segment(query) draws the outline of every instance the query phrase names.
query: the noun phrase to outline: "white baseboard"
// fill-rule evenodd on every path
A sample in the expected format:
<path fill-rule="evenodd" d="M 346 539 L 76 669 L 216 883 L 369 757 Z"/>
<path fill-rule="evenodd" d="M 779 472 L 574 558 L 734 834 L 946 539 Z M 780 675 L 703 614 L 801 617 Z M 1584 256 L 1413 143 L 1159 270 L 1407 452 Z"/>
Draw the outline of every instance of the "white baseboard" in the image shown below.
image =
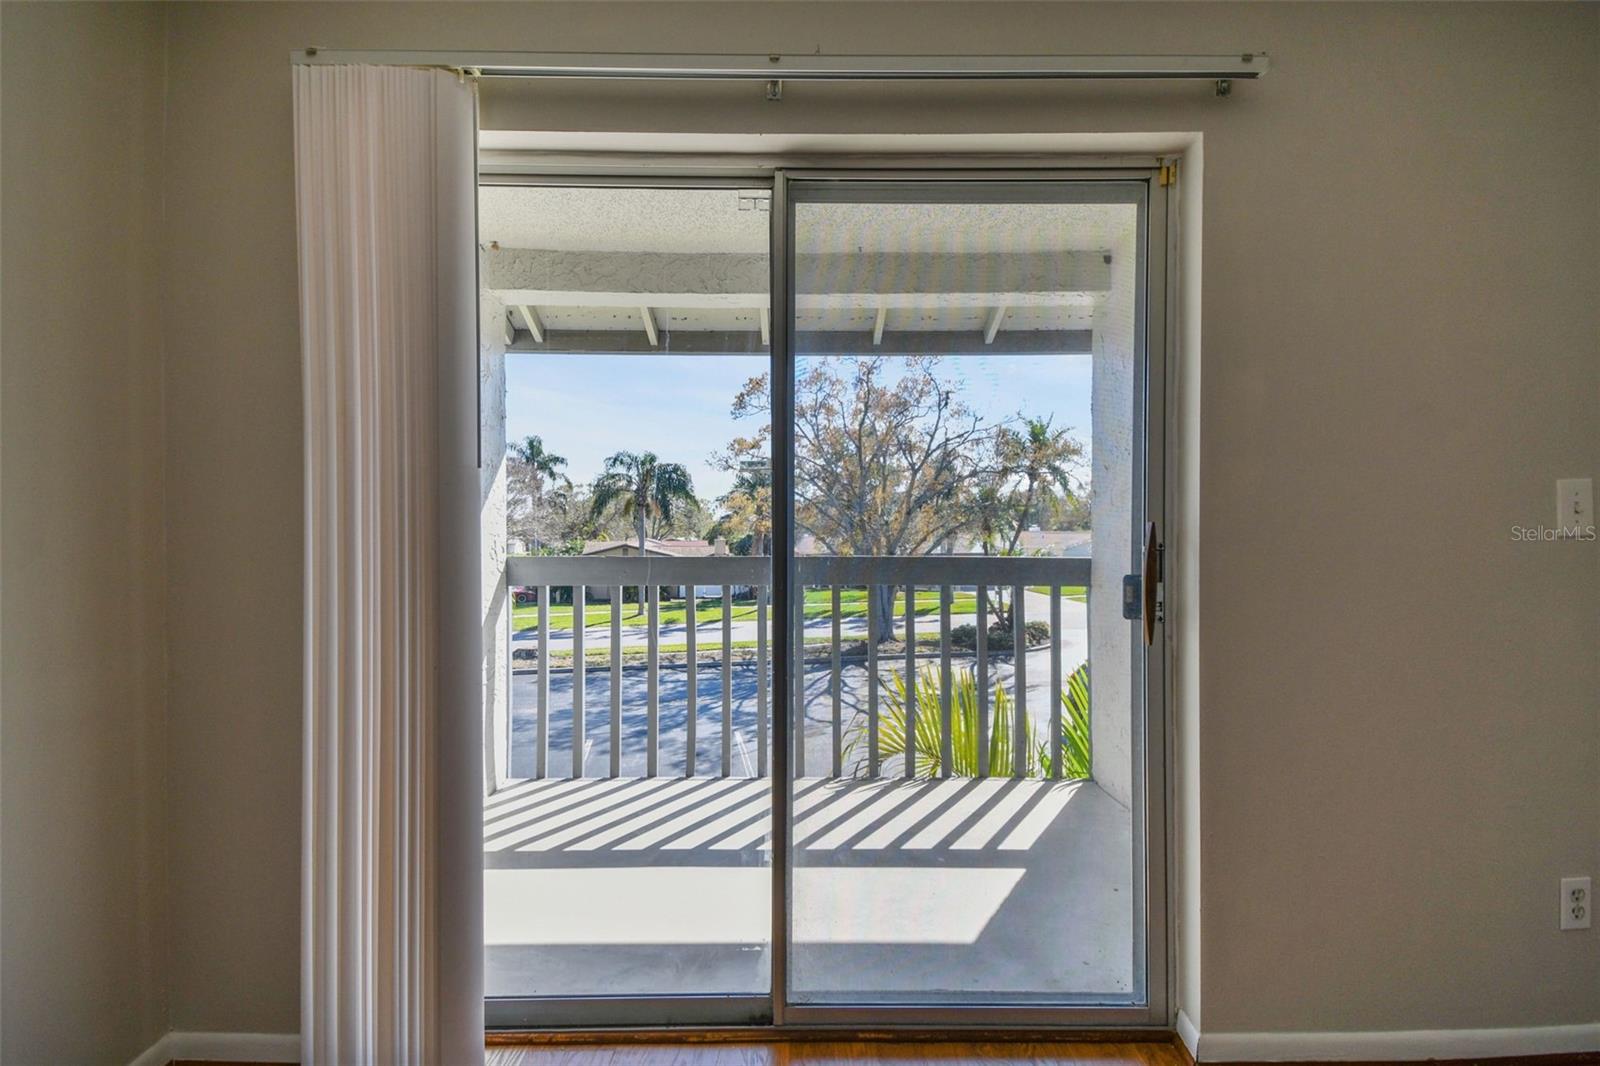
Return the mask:
<path fill-rule="evenodd" d="M 132 1061 L 128 1066 L 165 1066 L 174 1060 L 201 1060 L 230 1062 L 296 1063 L 300 1062 L 300 1038 L 298 1034 L 273 1034 L 218 1032 L 174 1032 L 167 1033 Z"/>
<path fill-rule="evenodd" d="M 1590 1052 L 1600 1052 L 1600 1023 L 1520 1028 L 1393 1031 L 1214 1033 L 1199 1031 L 1180 1010 L 1177 1031 L 1197 1062 L 1372 1061 L 1419 1061 L 1431 1059 L 1493 1058 Z"/>
<path fill-rule="evenodd" d="M 1199 1061 L 1199 1033 L 1197 1028 L 1184 1010 L 1180 1008 L 1177 1014 L 1176 1023 L 1177 1034 L 1193 1059 L 1197 1062 Z"/>

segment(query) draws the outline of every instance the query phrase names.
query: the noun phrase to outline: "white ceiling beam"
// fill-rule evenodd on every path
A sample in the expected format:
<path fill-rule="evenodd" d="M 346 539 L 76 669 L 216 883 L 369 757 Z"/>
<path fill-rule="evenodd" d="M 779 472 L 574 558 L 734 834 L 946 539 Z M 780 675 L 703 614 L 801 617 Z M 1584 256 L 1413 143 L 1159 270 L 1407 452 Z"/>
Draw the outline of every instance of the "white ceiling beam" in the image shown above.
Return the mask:
<path fill-rule="evenodd" d="M 855 278 L 859 289 L 938 295 L 942 290 L 1004 292 L 1074 291 L 1105 292 L 1111 289 L 1111 268 L 1104 250 L 1040 251 L 975 252 L 852 252 L 848 255 L 803 253 L 796 256 L 792 273 L 797 293 L 822 292 L 837 286 L 841 276 Z M 739 253 L 589 252 L 502 248 L 486 250 L 481 265 L 483 287 L 494 291 L 543 290 L 723 293 L 764 293 L 770 282 L 770 261 L 765 251 Z M 540 299 L 514 301 L 544 307 Z"/>
<path fill-rule="evenodd" d="M 765 346 L 770 345 L 770 308 L 764 305 L 758 308 L 761 343 Z"/>
<path fill-rule="evenodd" d="M 514 343 L 516 335 L 515 325 L 508 310 L 502 321 L 504 344 L 508 347 Z"/>
<path fill-rule="evenodd" d="M 659 346 L 659 336 L 657 326 L 651 308 L 647 306 L 640 306 L 639 310 L 642 318 L 645 333 L 652 347 Z"/>
<path fill-rule="evenodd" d="M 876 311 L 872 340 L 875 346 L 881 345 L 886 324 L 887 308 L 884 304 L 879 304 Z"/>
<path fill-rule="evenodd" d="M 525 305 L 543 308 L 547 314 L 554 308 L 590 307 L 601 308 L 636 309 L 643 306 L 690 310 L 712 309 L 743 310 L 768 305 L 767 293 L 761 292 L 689 292 L 648 289 L 606 291 L 590 291 L 535 289 L 489 289 L 509 305 Z M 990 295 L 989 302 L 994 302 L 996 298 Z"/>
<path fill-rule="evenodd" d="M 518 308 L 524 320 L 525 327 L 536 342 L 543 343 L 545 339 L 544 327 L 533 305 L 519 305 Z"/>
<path fill-rule="evenodd" d="M 987 321 L 984 331 L 984 343 L 988 345 L 993 343 L 1008 309 L 1006 305 L 1002 304 L 994 308 Z"/>
<path fill-rule="evenodd" d="M 675 355 L 750 357 L 759 353 L 752 323 L 738 329 L 697 331 L 674 328 L 671 347 L 651 347 L 638 326 L 628 329 L 552 329 L 553 342 L 535 346 L 525 333 L 511 352 L 548 352 L 554 347 L 569 353 L 633 354 L 664 357 Z M 805 351 L 834 355 L 855 354 L 972 354 L 983 350 L 981 327 L 958 330 L 887 330 L 881 346 L 872 346 L 870 332 L 862 328 L 850 330 L 808 329 L 803 323 L 796 326 Z M 1086 329 L 1008 330 L 1005 351 L 1008 355 L 1039 354 L 1047 355 L 1090 354 L 1093 331 Z"/>
<path fill-rule="evenodd" d="M 932 293 L 802 292 L 795 296 L 794 307 L 805 310 L 843 309 L 848 310 L 922 310 L 952 308 L 992 308 L 1004 304 L 1008 310 L 1030 307 L 1069 307 L 1094 308 L 1104 293 L 1079 290 L 1055 290 L 1051 291 L 963 291 Z M 688 310 L 707 309 L 745 310 L 771 305 L 765 292 L 719 293 L 644 290 L 604 292 L 549 290 L 489 290 L 509 306 L 525 305 L 549 309 L 580 307 L 631 308 L 646 306 Z"/>

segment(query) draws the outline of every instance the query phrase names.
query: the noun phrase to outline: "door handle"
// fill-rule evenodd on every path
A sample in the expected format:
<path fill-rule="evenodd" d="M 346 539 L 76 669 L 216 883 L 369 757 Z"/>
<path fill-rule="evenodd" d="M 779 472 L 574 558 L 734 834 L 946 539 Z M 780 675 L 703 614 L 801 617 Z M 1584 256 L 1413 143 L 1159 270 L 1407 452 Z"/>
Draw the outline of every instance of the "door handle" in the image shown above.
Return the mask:
<path fill-rule="evenodd" d="M 1146 645 L 1151 646 L 1154 640 L 1154 627 L 1164 609 L 1161 594 L 1161 574 L 1162 552 L 1155 524 L 1149 521 L 1145 528 L 1143 563 L 1141 577 L 1143 631 Z"/>

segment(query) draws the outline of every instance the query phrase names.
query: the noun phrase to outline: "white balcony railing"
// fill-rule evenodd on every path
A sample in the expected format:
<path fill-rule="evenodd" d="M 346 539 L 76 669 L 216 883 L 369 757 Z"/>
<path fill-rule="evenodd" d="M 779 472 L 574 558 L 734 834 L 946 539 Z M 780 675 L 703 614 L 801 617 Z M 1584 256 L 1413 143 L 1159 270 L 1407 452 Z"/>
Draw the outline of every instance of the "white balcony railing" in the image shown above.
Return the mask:
<path fill-rule="evenodd" d="M 792 775 L 844 777 L 847 723 L 845 715 L 842 589 L 891 587 L 903 593 L 905 748 L 902 772 L 911 777 L 916 766 L 917 659 L 932 658 L 932 642 L 919 642 L 917 590 L 937 590 L 940 776 L 951 776 L 953 691 L 952 605 L 956 591 L 973 590 L 975 627 L 972 657 L 975 676 L 979 776 L 1026 775 L 1028 751 L 1014 742 L 1012 767 L 990 766 L 992 665 L 1010 661 L 1011 737 L 1025 737 L 1029 722 L 1027 589 L 1045 586 L 1049 618 L 1049 746 L 1053 776 L 1062 774 L 1063 587 L 1090 588 L 1090 558 L 927 556 L 803 556 L 796 559 L 792 600 L 804 604 L 806 589 L 828 590 L 815 622 L 827 629 L 825 659 L 803 652 L 789 705 L 796 735 L 804 735 L 806 686 L 816 667 L 826 667 L 831 759 L 827 774 L 808 774 L 806 743 L 793 745 Z M 684 774 L 694 776 L 702 651 L 697 620 L 702 588 L 720 588 L 721 628 L 717 659 L 721 689 L 721 777 L 734 776 L 733 616 L 736 589 L 754 590 L 756 655 L 753 775 L 764 778 L 769 773 L 769 610 L 772 559 L 763 557 L 718 556 L 692 557 L 511 557 L 505 574 L 509 587 L 533 590 L 538 604 L 535 659 L 536 723 L 534 777 L 550 777 L 551 701 L 551 589 L 571 589 L 571 777 L 585 776 L 586 677 L 609 668 L 609 777 L 623 776 L 624 588 L 645 588 L 645 775 L 656 778 L 661 769 L 660 592 L 663 587 L 689 590 L 684 600 L 686 695 Z M 853 727 L 865 733 L 865 757 L 857 771 L 881 777 L 880 710 L 883 680 L 878 627 L 883 621 L 870 608 L 866 613 L 864 722 Z M 1005 590 L 1012 603 L 1012 653 L 990 652 L 986 621 L 995 590 Z M 604 665 L 588 665 L 586 635 L 609 624 L 609 655 Z M 606 589 L 612 609 L 606 622 L 588 626 L 585 612 L 592 589 Z M 805 610 L 794 612 L 794 647 L 805 649 Z"/>

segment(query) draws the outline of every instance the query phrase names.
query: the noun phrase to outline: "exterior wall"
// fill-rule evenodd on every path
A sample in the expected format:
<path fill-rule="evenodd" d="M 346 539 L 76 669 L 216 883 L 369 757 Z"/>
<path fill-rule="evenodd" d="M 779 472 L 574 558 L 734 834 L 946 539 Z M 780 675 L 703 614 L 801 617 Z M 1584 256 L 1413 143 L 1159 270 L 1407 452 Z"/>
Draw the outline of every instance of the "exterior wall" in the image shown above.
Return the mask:
<path fill-rule="evenodd" d="M 506 307 L 493 294 L 481 293 L 480 324 L 480 426 L 482 454 L 481 477 L 482 505 L 481 519 L 483 632 L 482 637 L 485 704 L 485 787 L 491 792 L 509 778 L 510 712 L 510 640 L 511 608 L 504 580 L 507 549 L 507 471 L 505 336 Z"/>
<path fill-rule="evenodd" d="M 489 127 L 558 130 L 831 133 L 1196 131 L 1204 136 L 1205 192 L 1185 212 L 1204 233 L 1185 250 L 1204 305 L 1185 310 L 1197 347 L 1183 366 L 1190 504 L 1183 660 L 1187 803 L 1179 817 L 1197 836 L 1183 875 L 1194 879 L 1181 939 L 1185 1007 L 1205 1002 L 1205 1031 L 1422 1029 L 1594 1022 L 1598 934 L 1556 931 L 1553 890 L 1559 875 L 1600 868 L 1600 725 L 1593 708 L 1600 681 L 1600 552 L 1593 543 L 1514 544 L 1508 527 L 1551 520 L 1553 479 L 1599 469 L 1600 239 L 1600 6 L 1553 3 L 1387 4 L 667 3 L 171 5 L 166 188 L 167 362 L 172 883 L 187 886 L 173 908 L 173 1018 L 181 1028 L 286 1031 L 297 1026 L 298 864 L 301 439 L 288 58 L 292 48 L 507 48 L 507 41 L 571 50 L 906 52 L 1027 53 L 1055 41 L 1087 54 L 1270 50 L 1273 73 L 1219 101 L 1206 85 L 789 85 L 776 105 L 752 85 L 487 85 L 483 113 Z"/>
<path fill-rule="evenodd" d="M 1122 618 L 1122 579 L 1135 570 L 1134 557 L 1138 549 L 1133 540 L 1135 435 L 1135 294 L 1137 255 L 1132 226 L 1112 248 L 1111 289 L 1097 308 L 1094 325 L 1091 402 L 1092 434 L 1091 524 L 1093 558 L 1089 604 L 1092 770 L 1100 787 L 1125 807 L 1132 803 L 1133 775 L 1131 733 L 1133 624 Z"/>
<path fill-rule="evenodd" d="M 164 37 L 161 4 L 6 4 L 0 15 L 4 112 L 0 146 L 4 348 L 0 372 L 3 609 L 0 613 L 0 966 L 0 1060 L 9 1063 L 127 1063 L 165 1032 L 168 1013 L 167 788 L 161 309 L 163 290 L 160 248 Z M 280 832 L 298 819 L 296 805 L 276 810 Z"/>

